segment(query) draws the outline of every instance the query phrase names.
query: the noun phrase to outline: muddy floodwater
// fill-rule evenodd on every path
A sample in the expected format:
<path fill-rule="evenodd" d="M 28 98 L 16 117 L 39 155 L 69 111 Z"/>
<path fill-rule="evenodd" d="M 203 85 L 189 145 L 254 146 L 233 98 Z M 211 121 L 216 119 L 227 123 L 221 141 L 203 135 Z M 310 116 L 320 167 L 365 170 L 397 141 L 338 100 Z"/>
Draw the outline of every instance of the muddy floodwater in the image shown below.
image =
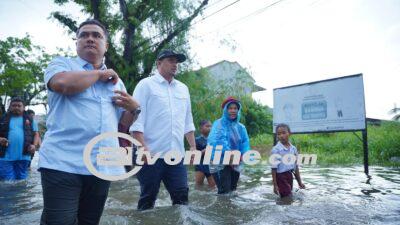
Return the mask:
<path fill-rule="evenodd" d="M 269 166 L 258 165 L 246 168 L 240 179 L 238 190 L 231 196 L 217 196 L 214 191 L 204 188 L 196 189 L 194 185 L 194 175 L 193 168 L 189 169 L 190 202 L 189 206 L 172 206 L 167 192 L 162 185 L 155 209 L 143 212 L 135 211 L 140 189 L 137 179 L 133 177 L 123 181 L 113 182 L 100 224 L 152 224 L 156 225 L 177 224 L 339 224 L 400 224 L 400 169 L 381 167 L 370 167 L 371 178 L 367 179 L 361 166 L 331 166 L 327 167 L 315 166 L 308 166 L 301 169 L 303 180 L 308 189 L 300 190 L 295 186 L 293 198 L 282 201 L 274 194 L 271 187 L 272 180 Z M 14 182 L 0 182 L 0 224 L 39 224 L 42 207 L 42 199 L 40 179 L 40 175 L 36 168 L 37 159 L 35 156 L 29 180 Z"/>

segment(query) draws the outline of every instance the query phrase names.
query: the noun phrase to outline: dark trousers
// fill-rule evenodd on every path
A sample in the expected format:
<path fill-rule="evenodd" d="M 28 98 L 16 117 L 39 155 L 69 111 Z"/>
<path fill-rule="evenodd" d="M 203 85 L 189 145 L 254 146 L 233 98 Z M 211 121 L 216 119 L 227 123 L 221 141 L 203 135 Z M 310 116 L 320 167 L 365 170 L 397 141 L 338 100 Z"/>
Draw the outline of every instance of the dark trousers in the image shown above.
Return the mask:
<path fill-rule="evenodd" d="M 226 166 L 221 170 L 217 172 L 212 174 L 217 185 L 218 190 L 218 194 L 225 194 L 233 191 L 236 190 L 238 181 L 239 181 L 240 173 L 236 171 L 230 166 Z"/>
<path fill-rule="evenodd" d="M 40 168 L 43 193 L 44 206 L 41 218 L 41 224 L 44 225 L 82 225 L 90 225 L 99 223 L 108 194 L 110 182 L 98 178 L 92 175 L 84 175 L 74 174 L 50 169 Z"/>
<path fill-rule="evenodd" d="M 144 165 L 137 175 L 141 188 L 141 193 L 137 208 L 140 210 L 144 210 L 153 208 L 155 204 L 159 190 L 161 181 L 163 182 L 165 187 L 168 191 L 170 195 L 173 205 L 177 204 L 181 204 L 185 205 L 188 204 L 188 195 L 189 187 L 188 189 L 187 171 L 185 167 L 182 162 L 177 165 L 169 165 L 165 163 L 163 159 L 158 159 L 154 165 Z"/>
<path fill-rule="evenodd" d="M 293 176 L 291 171 L 286 171 L 288 172 L 278 173 L 276 174 L 278 189 L 279 187 L 279 192 L 281 197 L 285 197 L 291 195 L 293 186 Z"/>

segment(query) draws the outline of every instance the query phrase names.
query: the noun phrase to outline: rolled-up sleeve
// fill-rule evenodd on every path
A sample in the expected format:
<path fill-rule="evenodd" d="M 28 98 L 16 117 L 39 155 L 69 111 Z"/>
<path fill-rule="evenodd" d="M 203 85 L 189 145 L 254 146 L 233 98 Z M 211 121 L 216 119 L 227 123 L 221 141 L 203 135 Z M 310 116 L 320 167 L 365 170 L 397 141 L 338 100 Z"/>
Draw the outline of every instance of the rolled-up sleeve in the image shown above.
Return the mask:
<path fill-rule="evenodd" d="M 45 71 L 44 77 L 44 81 L 46 85 L 46 88 L 51 91 L 51 90 L 48 85 L 48 84 L 52 77 L 57 74 L 63 72 L 72 70 L 71 69 L 71 68 L 67 62 L 66 58 L 58 56 L 59 57 L 55 57 L 49 64 Z"/>
<path fill-rule="evenodd" d="M 189 97 L 187 99 L 187 107 L 188 107 L 186 111 L 185 124 L 184 134 L 189 133 L 187 132 L 195 131 L 195 127 L 193 122 L 193 118 L 192 114 L 191 105 L 190 95 L 188 93 Z"/>
<path fill-rule="evenodd" d="M 147 109 L 147 102 L 149 94 L 148 92 L 149 90 L 145 81 L 140 81 L 135 88 L 134 93 L 133 91 L 133 96 L 135 100 L 139 102 L 141 108 L 141 112 L 138 117 L 136 121 L 132 124 L 129 130 L 129 131 L 134 132 L 134 131 L 139 132 L 144 132 L 144 127 L 146 119 Z"/>

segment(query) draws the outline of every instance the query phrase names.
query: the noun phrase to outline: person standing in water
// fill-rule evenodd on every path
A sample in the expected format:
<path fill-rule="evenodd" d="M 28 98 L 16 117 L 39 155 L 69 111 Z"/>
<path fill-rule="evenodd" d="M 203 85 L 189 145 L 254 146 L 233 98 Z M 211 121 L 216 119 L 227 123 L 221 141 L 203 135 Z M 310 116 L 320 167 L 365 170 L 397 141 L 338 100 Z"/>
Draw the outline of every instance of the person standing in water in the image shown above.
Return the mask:
<path fill-rule="evenodd" d="M 274 164 L 270 166 L 272 169 L 273 187 L 274 193 L 278 194 L 282 197 L 286 197 L 291 195 L 293 186 L 293 173 L 300 188 L 300 189 L 304 189 L 305 185 L 303 184 L 301 179 L 299 169 L 296 163 L 291 164 L 283 163 L 281 159 L 287 154 L 291 154 L 291 157 L 297 157 L 298 152 L 295 146 L 292 145 L 289 140 L 290 132 L 290 127 L 286 124 L 278 124 L 276 127 L 276 133 L 279 141 L 273 148 L 271 152 L 272 156 L 276 159 Z"/>
<path fill-rule="evenodd" d="M 195 180 L 196 186 L 200 186 L 204 184 L 204 178 L 207 178 L 208 185 L 211 189 L 215 187 L 215 182 L 211 174 L 209 169 L 209 165 L 203 165 L 203 161 L 204 155 L 207 145 L 207 139 L 209 135 L 211 128 L 211 122 L 208 120 L 202 120 L 200 123 L 200 136 L 196 137 L 195 141 L 196 143 L 196 149 L 202 151 L 202 157 L 201 162 L 199 165 L 195 165 Z"/>
<path fill-rule="evenodd" d="M 52 225 L 83 224 L 87 225 L 99 223 L 109 191 L 110 181 L 101 179 L 92 174 L 85 165 L 83 154 L 85 147 L 94 137 L 107 132 L 117 132 L 119 124 L 129 128 L 140 112 L 140 105 L 127 93 L 124 84 L 115 71 L 104 64 L 104 56 L 109 46 L 108 42 L 109 34 L 105 26 L 99 21 L 92 19 L 80 24 L 76 32 L 76 57 L 55 57 L 49 64 L 43 77 L 47 88 L 49 111 L 46 122 L 47 129 L 39 153 L 39 170 L 41 174 L 41 180 L 43 199 L 43 209 L 40 224 Z M 96 164 L 96 156 L 99 151 L 100 147 L 119 147 L 118 138 L 106 138 L 97 143 L 92 152 L 91 157 L 92 163 Z M 110 167 L 96 165 L 98 171 L 108 175 L 119 175 L 125 173 L 123 165 Z"/>
<path fill-rule="evenodd" d="M 241 105 L 240 101 L 232 97 L 229 97 L 222 103 L 223 113 L 222 117 L 214 122 L 208 140 L 208 144 L 213 148 L 212 159 L 215 155 L 217 146 L 222 147 L 221 161 L 224 157 L 224 152 L 237 150 L 241 152 L 241 156 L 250 149 L 250 144 L 248 134 L 245 126 L 239 122 L 240 120 Z M 210 170 L 218 187 L 218 194 L 225 194 L 236 190 L 239 179 L 242 166 L 241 164 L 237 165 L 224 165 L 220 164 L 210 164 Z"/>
<path fill-rule="evenodd" d="M 140 103 L 142 112 L 130 129 L 131 135 L 143 145 L 144 151 L 148 151 L 152 157 L 158 153 L 160 157 L 153 165 L 147 164 L 146 157 L 143 157 L 144 164 L 137 176 L 141 188 L 140 200 L 139 198 L 137 209 L 141 211 L 153 208 L 155 204 L 162 180 L 170 195 L 173 205 L 188 205 L 189 189 L 186 168 L 182 161 L 175 165 L 168 165 L 164 160 L 164 155 L 170 151 L 179 151 L 182 155 L 185 153 L 184 144 L 184 136 L 188 142 L 191 150 L 195 151 L 196 146 L 194 134 L 195 128 L 193 122 L 189 89 L 186 85 L 175 79 L 178 69 L 178 65 L 186 60 L 186 56 L 169 49 L 164 49 L 158 55 L 156 63 L 156 69 L 153 75 L 141 80 L 135 88 L 133 95 Z"/>
<path fill-rule="evenodd" d="M 8 111 L 4 116 L 0 118 L 0 180 L 22 180 L 28 178 L 28 170 L 31 160 L 31 155 L 37 150 L 39 142 L 39 136 L 37 126 L 35 121 L 31 119 L 25 111 L 25 105 L 22 99 L 17 97 L 11 99 Z"/>

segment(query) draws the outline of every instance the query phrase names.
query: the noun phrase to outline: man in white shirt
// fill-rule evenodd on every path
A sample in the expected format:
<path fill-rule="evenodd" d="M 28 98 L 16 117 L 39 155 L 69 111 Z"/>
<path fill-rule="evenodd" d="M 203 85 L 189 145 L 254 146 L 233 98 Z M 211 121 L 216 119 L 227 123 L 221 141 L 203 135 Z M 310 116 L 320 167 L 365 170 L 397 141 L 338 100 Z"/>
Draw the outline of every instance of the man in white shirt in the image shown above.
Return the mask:
<path fill-rule="evenodd" d="M 130 128 L 133 137 L 140 142 L 144 147 L 145 151 L 149 151 L 152 156 L 158 153 L 162 155 L 154 165 L 144 165 L 137 175 L 139 181 L 141 186 L 141 195 L 138 204 L 138 210 L 146 210 L 154 207 L 161 181 L 163 182 L 170 195 L 173 204 L 188 204 L 188 185 L 186 168 L 182 161 L 176 165 L 167 165 L 162 157 L 169 151 L 179 151 L 184 155 L 184 135 L 190 146 L 191 150 L 195 149 L 194 127 L 192 115 L 189 91 L 186 85 L 175 79 L 178 63 L 184 62 L 186 59 L 185 55 L 176 53 L 171 50 L 162 50 L 157 58 L 157 69 L 153 76 L 144 79 L 139 82 L 136 87 L 133 94 L 141 106 L 141 112 L 137 120 Z"/>

